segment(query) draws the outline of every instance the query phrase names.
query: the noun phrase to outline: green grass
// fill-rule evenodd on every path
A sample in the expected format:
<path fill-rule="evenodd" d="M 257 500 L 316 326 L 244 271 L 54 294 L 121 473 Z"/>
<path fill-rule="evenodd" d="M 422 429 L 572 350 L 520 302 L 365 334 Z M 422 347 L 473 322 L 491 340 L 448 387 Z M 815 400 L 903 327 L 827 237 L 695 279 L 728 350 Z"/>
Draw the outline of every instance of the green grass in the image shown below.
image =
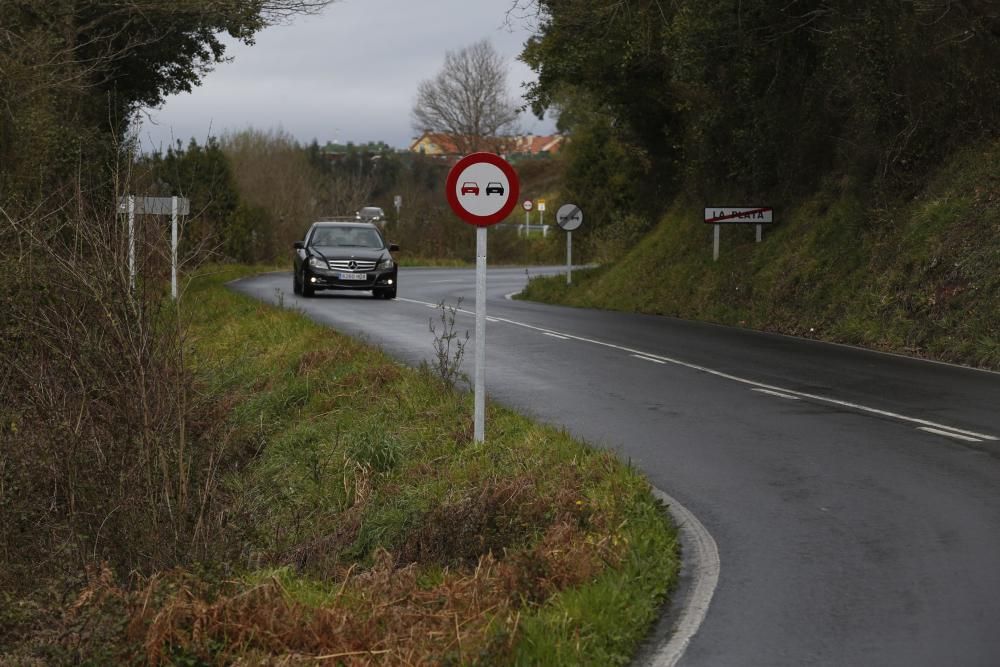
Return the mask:
<path fill-rule="evenodd" d="M 413 591 L 450 591 L 476 577 L 484 556 L 491 553 L 507 578 L 483 579 L 484 592 L 509 579 L 521 582 L 508 597 L 497 597 L 509 612 L 486 618 L 479 634 L 464 640 L 482 651 L 480 661 L 519 664 L 624 664 L 631 657 L 677 579 L 678 551 L 675 532 L 642 476 L 609 454 L 592 450 L 562 432 L 533 422 L 499 406 L 489 405 L 485 446 L 471 444 L 471 396 L 452 390 L 429 371 L 404 368 L 378 351 L 314 323 L 295 312 L 265 305 L 225 289 L 224 282 L 251 272 L 245 267 L 216 269 L 195 280 L 185 296 L 193 368 L 208 393 L 226 398 L 234 446 L 255 451 L 248 465 L 229 471 L 223 483 L 231 503 L 230 530 L 243 562 L 233 563 L 245 588 L 276 581 L 288 599 L 312 608 L 364 604 L 374 592 L 353 586 L 360 572 L 379 570 L 387 552 L 416 568 Z M 451 659 L 432 642 L 423 648 L 432 662 Z M 579 553 L 579 558 L 552 557 L 551 550 Z"/>
<path fill-rule="evenodd" d="M 567 287 L 562 277 L 535 277 L 520 298 L 571 305 L 668 315 L 807 336 L 990 368 L 1000 367 L 1000 142 L 959 152 L 932 177 L 921 193 L 879 207 L 863 202 L 840 182 L 831 182 L 807 200 L 788 203 L 776 209 L 777 224 L 765 231 L 764 243 L 755 244 L 753 226 L 723 226 L 719 262 L 711 261 L 712 228 L 702 222 L 701 204 L 679 201 L 644 240 L 610 268 L 573 272 L 574 285 Z M 655 278 L 636 282 L 636 275 Z"/>

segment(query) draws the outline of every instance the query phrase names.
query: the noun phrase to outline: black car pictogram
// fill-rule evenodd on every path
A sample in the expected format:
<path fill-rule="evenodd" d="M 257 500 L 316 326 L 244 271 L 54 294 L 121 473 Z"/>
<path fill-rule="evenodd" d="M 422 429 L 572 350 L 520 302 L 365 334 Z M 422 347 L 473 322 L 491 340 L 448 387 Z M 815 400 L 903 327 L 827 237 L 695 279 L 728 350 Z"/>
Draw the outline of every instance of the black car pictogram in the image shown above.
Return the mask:
<path fill-rule="evenodd" d="M 504 193 L 504 188 L 502 184 L 498 182 L 489 182 L 486 187 L 486 195 L 494 194 L 498 194 L 502 196 Z"/>

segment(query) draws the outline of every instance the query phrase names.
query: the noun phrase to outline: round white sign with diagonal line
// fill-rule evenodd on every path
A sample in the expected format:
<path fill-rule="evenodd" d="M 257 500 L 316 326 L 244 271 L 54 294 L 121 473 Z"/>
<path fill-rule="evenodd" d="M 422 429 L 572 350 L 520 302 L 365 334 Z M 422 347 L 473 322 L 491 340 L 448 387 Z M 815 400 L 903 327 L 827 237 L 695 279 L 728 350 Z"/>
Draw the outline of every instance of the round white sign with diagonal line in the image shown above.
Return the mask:
<path fill-rule="evenodd" d="M 565 231 L 573 231 L 581 226 L 583 219 L 583 213 L 579 206 L 572 204 L 565 204 L 558 209 L 556 216 L 556 221 L 559 227 Z"/>

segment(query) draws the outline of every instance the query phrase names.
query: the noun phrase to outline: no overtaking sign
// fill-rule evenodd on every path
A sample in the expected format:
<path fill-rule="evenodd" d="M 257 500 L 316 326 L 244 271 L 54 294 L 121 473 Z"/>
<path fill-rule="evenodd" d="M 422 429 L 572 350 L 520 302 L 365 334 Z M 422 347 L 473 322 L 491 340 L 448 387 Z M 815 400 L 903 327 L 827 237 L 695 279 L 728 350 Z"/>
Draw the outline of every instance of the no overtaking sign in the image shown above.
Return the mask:
<path fill-rule="evenodd" d="M 446 183 L 446 197 L 455 214 L 468 224 L 476 226 L 476 271 L 475 340 L 474 419 L 474 442 L 483 443 L 485 439 L 485 367 L 486 357 L 485 346 L 486 308 L 487 227 L 505 219 L 517 205 L 519 193 L 519 180 L 517 174 L 508 162 L 499 156 L 491 153 L 475 153 L 461 159 L 450 171 Z"/>
<path fill-rule="evenodd" d="M 450 206 L 461 219 L 470 224 L 483 227 L 500 222 L 510 214 L 517 204 L 519 193 L 519 180 L 516 173 L 509 163 L 499 156 L 491 153 L 480 152 L 469 155 L 461 159 L 450 171 L 446 183 L 446 193 Z"/>

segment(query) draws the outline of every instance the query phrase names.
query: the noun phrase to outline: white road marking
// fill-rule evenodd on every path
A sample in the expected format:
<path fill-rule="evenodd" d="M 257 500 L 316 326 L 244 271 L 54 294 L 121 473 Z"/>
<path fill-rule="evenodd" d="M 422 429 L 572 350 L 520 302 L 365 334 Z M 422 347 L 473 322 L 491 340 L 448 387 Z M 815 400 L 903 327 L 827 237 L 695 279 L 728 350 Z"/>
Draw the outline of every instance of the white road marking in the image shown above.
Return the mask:
<path fill-rule="evenodd" d="M 683 551 L 681 576 L 690 579 L 690 588 L 681 588 L 679 592 L 685 595 L 683 600 L 678 600 L 679 610 L 678 618 L 667 642 L 656 650 L 650 662 L 656 667 L 673 667 L 680 659 L 705 618 L 719 580 L 721 565 L 717 544 L 705 527 L 692 512 L 662 490 L 652 487 L 652 493 L 665 503 L 677 526 Z"/>
<path fill-rule="evenodd" d="M 592 344 L 633 354 L 637 354 L 653 359 L 658 359 L 667 363 L 697 371 L 749 386 L 778 392 L 810 400 L 829 404 L 917 425 L 946 430 L 950 432 L 984 440 L 997 441 L 1000 437 L 961 429 L 919 418 L 912 417 L 851 402 L 820 395 L 807 393 L 772 385 L 741 377 L 695 364 L 657 354 L 645 352 L 637 349 L 567 333 L 555 331 L 505 318 L 497 318 L 498 321 L 532 330 L 559 335 L 569 339 Z M 399 300 L 436 307 L 425 302 L 408 299 Z M 467 315 L 474 316 L 473 312 L 461 309 L 456 311 Z"/>
<path fill-rule="evenodd" d="M 757 392 L 786 399 L 798 401 L 800 398 L 791 395 L 770 390 L 766 389 L 758 388 L 754 388 L 750 390 L 756 392 Z"/>
<path fill-rule="evenodd" d="M 631 356 L 638 359 L 659 364 L 664 364 L 667 363 L 661 360 L 642 355 L 638 354 L 632 354 Z"/>
<path fill-rule="evenodd" d="M 518 291 L 509 293 L 504 295 L 504 299 L 507 300 L 513 300 L 513 297 L 521 293 L 522 289 Z"/>
<path fill-rule="evenodd" d="M 487 322 L 495 323 L 499 321 L 496 318 L 492 317 L 486 317 Z"/>
<path fill-rule="evenodd" d="M 921 426 L 916 428 L 919 430 L 930 433 L 961 440 L 971 442 L 980 442 L 983 440 L 958 433 L 939 429 Z"/>
<path fill-rule="evenodd" d="M 428 281 L 429 284 L 456 283 L 466 283 L 469 281 L 462 279 L 449 279 L 445 280 L 438 280 Z"/>
<path fill-rule="evenodd" d="M 570 338 L 569 337 L 551 332 L 543 331 L 543 335 L 549 336 L 555 338 L 563 340 L 567 340 Z"/>

